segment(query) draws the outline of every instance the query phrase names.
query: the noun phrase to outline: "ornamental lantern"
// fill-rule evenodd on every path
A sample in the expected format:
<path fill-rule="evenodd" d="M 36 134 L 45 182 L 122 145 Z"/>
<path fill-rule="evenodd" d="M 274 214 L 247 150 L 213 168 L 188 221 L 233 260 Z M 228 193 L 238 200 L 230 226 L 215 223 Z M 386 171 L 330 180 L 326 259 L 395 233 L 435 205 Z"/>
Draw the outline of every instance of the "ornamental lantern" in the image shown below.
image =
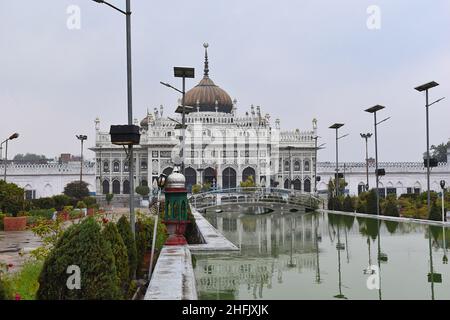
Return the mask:
<path fill-rule="evenodd" d="M 165 206 L 163 222 L 166 225 L 169 236 L 165 244 L 168 245 L 183 245 L 187 244 L 184 234 L 188 223 L 188 206 L 187 191 L 185 187 L 185 177 L 175 169 L 173 173 L 168 176 L 165 182 L 164 192 L 165 194 Z"/>

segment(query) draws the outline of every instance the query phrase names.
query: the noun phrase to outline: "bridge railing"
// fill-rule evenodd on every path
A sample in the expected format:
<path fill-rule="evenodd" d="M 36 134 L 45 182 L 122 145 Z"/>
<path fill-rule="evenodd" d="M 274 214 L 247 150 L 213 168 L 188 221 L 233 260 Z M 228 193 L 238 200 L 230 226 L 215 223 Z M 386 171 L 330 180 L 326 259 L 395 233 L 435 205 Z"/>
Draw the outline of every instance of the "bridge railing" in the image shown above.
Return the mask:
<path fill-rule="evenodd" d="M 248 188 L 239 187 L 235 188 L 215 190 L 202 193 L 192 194 L 189 198 L 190 204 L 197 209 L 203 209 L 211 207 L 233 203 L 254 203 L 258 202 L 287 204 L 301 206 L 310 209 L 317 209 L 322 200 L 312 194 L 296 190 L 292 190 L 276 188 L 262 187 L 250 187 Z"/>

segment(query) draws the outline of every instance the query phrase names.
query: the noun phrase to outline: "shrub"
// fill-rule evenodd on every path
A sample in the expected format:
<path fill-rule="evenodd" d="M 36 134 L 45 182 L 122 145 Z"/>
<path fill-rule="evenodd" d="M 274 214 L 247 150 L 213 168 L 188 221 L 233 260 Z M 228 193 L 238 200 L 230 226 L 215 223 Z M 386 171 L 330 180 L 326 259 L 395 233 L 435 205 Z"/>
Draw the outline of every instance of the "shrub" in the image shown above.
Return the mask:
<path fill-rule="evenodd" d="M 342 210 L 342 205 L 341 200 L 337 197 L 330 197 L 328 201 L 328 208 L 329 210 L 340 211 Z"/>
<path fill-rule="evenodd" d="M 95 197 L 87 196 L 89 197 L 85 197 L 81 200 L 86 204 L 87 208 L 92 208 L 96 206 L 97 204 L 96 199 Z"/>
<path fill-rule="evenodd" d="M 136 194 L 137 193 L 143 197 L 148 196 L 150 192 L 150 188 L 147 186 L 141 186 L 143 185 L 136 187 L 135 192 L 136 190 Z"/>
<path fill-rule="evenodd" d="M 65 186 L 64 190 L 64 194 L 68 196 L 77 200 L 81 200 L 85 197 L 89 196 L 89 192 L 88 185 L 86 182 L 82 181 L 74 181 L 70 183 Z"/>
<path fill-rule="evenodd" d="M 103 237 L 110 243 L 116 266 L 118 279 L 118 284 L 121 289 L 122 294 L 125 299 L 128 297 L 128 292 L 130 284 L 129 273 L 128 259 L 127 248 L 115 224 L 110 222 L 106 224 L 106 225 L 102 232 Z"/>
<path fill-rule="evenodd" d="M 64 207 L 70 205 L 71 203 L 71 199 L 69 196 L 62 194 L 61 195 L 57 195 L 53 196 L 54 203 L 54 207 L 59 211 L 63 210 Z"/>
<path fill-rule="evenodd" d="M 106 200 L 108 204 L 109 205 L 112 200 L 114 196 L 115 195 L 111 193 L 107 193 L 109 194 L 106 194 Z"/>
<path fill-rule="evenodd" d="M 81 201 L 78 201 L 77 204 L 76 208 L 77 207 L 79 209 L 83 209 L 87 208 L 87 204 L 86 206 L 85 202 Z"/>
<path fill-rule="evenodd" d="M 8 183 L 3 180 L 0 180 L 0 211 L 5 213 L 9 213 L 13 215 L 13 216 L 17 216 L 17 213 L 21 210 L 23 210 L 24 202 L 24 190 L 13 183 Z"/>
<path fill-rule="evenodd" d="M 150 217 L 143 217 L 137 220 L 136 227 L 136 239 L 137 261 L 137 273 L 140 277 L 142 275 L 141 268 L 143 264 L 144 258 L 145 253 L 152 249 L 151 248 L 153 239 L 154 225 L 155 219 Z M 155 249 L 160 250 L 163 246 L 167 238 L 167 234 L 165 225 L 161 223 L 161 219 L 158 219 L 157 234 L 155 244 Z"/>
<path fill-rule="evenodd" d="M 63 212 L 65 212 L 69 213 L 73 210 L 73 206 L 66 206 L 63 208 Z"/>
<path fill-rule="evenodd" d="M 435 201 L 434 200 L 431 204 L 428 220 L 438 221 L 442 221 L 442 213 L 440 207 L 438 206 L 437 205 Z"/>
<path fill-rule="evenodd" d="M 24 263 L 20 271 L 7 279 L 11 291 L 19 294 L 22 300 L 35 300 L 37 291 L 39 286 L 38 279 L 43 266 L 43 261 L 37 260 L 30 260 Z"/>
<path fill-rule="evenodd" d="M 192 190 L 191 190 L 193 194 L 197 194 L 201 192 L 202 188 L 203 187 L 199 184 L 196 184 L 192 186 Z"/>
<path fill-rule="evenodd" d="M 353 199 L 348 195 L 347 195 L 344 200 L 343 205 L 343 211 L 346 212 L 354 212 L 354 210 Z"/>
<path fill-rule="evenodd" d="M 66 230 L 44 263 L 43 269 L 39 277 L 39 288 L 37 294 L 37 298 L 41 300 L 78 300 L 85 299 L 89 300 L 98 299 L 120 299 L 121 295 L 118 285 L 117 274 L 113 253 L 110 244 L 102 236 L 99 224 L 92 218 L 88 218 L 81 223 L 72 225 Z M 67 287 L 68 277 L 71 275 L 67 273 L 69 266 L 78 266 L 80 271 L 80 276 L 82 280 L 81 288 L 76 290 L 72 290 Z"/>
<path fill-rule="evenodd" d="M 53 208 L 49 209 L 37 209 L 29 211 L 28 215 L 34 217 L 44 218 L 44 219 L 48 220 L 52 219 L 53 215 L 53 213 L 57 210 Z"/>
<path fill-rule="evenodd" d="M 388 216 L 390 216 L 399 217 L 398 202 L 395 196 L 388 196 L 384 204 L 383 209 L 383 215 Z"/>
<path fill-rule="evenodd" d="M 137 268 L 137 259 L 136 242 L 131 230 L 131 226 L 128 220 L 124 215 L 117 221 L 117 228 L 127 248 L 128 261 L 129 271 L 129 277 L 130 281 L 134 279 Z"/>
<path fill-rule="evenodd" d="M 34 208 L 39 209 L 50 209 L 55 207 L 55 202 L 53 198 L 47 197 L 43 197 L 45 198 L 40 198 L 32 200 L 32 204 Z"/>
<path fill-rule="evenodd" d="M 376 189 L 371 189 L 367 195 L 366 200 L 366 213 L 369 214 L 377 214 L 377 198 Z"/>
<path fill-rule="evenodd" d="M 12 297 L 12 293 L 8 282 L 1 277 L 0 278 L 0 301 L 5 300 L 10 300 Z"/>
<path fill-rule="evenodd" d="M 253 176 L 249 176 L 246 180 L 247 181 L 243 181 L 240 183 L 240 187 L 245 188 L 251 188 L 256 187 L 256 184 L 255 184 Z"/>

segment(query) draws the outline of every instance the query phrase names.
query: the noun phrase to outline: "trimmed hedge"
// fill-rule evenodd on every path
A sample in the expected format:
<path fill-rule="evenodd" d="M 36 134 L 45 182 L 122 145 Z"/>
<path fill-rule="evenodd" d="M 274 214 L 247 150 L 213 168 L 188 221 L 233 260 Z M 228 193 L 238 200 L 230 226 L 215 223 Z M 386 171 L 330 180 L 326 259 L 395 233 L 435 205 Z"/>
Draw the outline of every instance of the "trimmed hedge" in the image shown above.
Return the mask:
<path fill-rule="evenodd" d="M 117 228 L 127 248 L 128 259 L 129 273 L 129 277 L 130 281 L 134 279 L 137 269 L 137 257 L 136 242 L 131 230 L 131 226 L 128 220 L 124 215 L 117 221 Z"/>
<path fill-rule="evenodd" d="M 121 294 L 118 284 L 117 273 L 114 256 L 109 242 L 102 237 L 100 225 L 92 218 L 88 218 L 81 223 L 70 226 L 63 234 L 50 254 L 44 263 L 43 269 L 39 277 L 39 288 L 37 294 L 38 300 L 68 300 L 121 299 Z M 81 284 L 81 289 L 69 289 L 67 285 L 74 273 L 68 273 L 68 266 L 77 266 L 80 268 Z"/>
<path fill-rule="evenodd" d="M 118 284 L 121 289 L 123 297 L 126 299 L 128 295 L 128 291 L 130 286 L 129 273 L 128 259 L 127 248 L 115 224 L 110 222 L 111 223 L 107 223 L 102 232 L 103 238 L 110 243 L 115 261 L 117 272 L 118 280 Z"/>

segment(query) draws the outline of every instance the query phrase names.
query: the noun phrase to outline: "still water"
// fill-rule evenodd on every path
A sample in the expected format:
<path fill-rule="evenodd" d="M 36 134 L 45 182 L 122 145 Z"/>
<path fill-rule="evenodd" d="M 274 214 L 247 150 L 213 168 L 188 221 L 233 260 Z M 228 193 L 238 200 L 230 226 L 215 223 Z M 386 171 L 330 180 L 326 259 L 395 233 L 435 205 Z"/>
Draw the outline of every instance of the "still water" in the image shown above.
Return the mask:
<path fill-rule="evenodd" d="M 199 299 L 450 299 L 450 266 L 446 263 L 447 249 L 450 244 L 450 229 L 411 223 L 403 223 L 323 213 L 294 213 L 277 210 L 271 213 L 254 215 L 235 208 L 217 214 L 213 209 L 205 214 L 210 223 L 241 249 L 240 253 L 213 255 L 196 255 L 193 259 Z"/>

